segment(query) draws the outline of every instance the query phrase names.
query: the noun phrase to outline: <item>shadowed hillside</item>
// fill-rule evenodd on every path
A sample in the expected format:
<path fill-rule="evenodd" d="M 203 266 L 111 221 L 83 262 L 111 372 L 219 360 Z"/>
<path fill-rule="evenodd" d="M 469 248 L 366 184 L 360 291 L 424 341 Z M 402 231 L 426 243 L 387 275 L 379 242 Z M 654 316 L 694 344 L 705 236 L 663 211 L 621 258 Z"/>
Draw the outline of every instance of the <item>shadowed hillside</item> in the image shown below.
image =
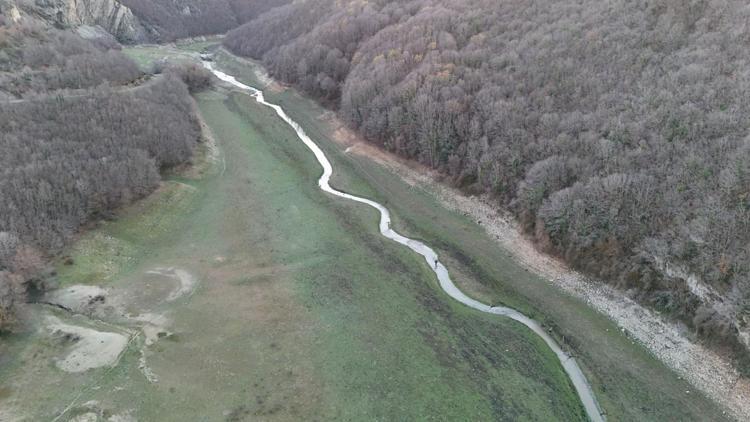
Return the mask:
<path fill-rule="evenodd" d="M 167 42 L 182 38 L 213 34 L 221 34 L 246 22 L 275 7 L 287 4 L 292 0 L 60 0 L 48 1 L 0 0 L 0 21 L 16 22 L 30 19 L 58 29 L 79 29 L 83 35 L 98 31 L 110 34 L 122 43 L 131 44 L 143 42 Z"/>
<path fill-rule="evenodd" d="M 163 42 L 197 35 L 222 34 L 231 29 L 258 16 L 274 7 L 286 4 L 291 0 L 180 0 L 176 1 L 132 0 L 122 0 L 122 3 L 131 9 L 149 29 L 151 40 Z"/>

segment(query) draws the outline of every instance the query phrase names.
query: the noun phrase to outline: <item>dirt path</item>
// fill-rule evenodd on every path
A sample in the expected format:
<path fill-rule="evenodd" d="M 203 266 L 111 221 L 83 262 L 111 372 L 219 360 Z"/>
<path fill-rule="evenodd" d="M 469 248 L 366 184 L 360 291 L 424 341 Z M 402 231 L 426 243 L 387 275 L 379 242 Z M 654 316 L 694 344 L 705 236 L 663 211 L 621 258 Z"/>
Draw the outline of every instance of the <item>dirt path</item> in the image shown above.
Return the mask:
<path fill-rule="evenodd" d="M 466 196 L 461 192 L 436 181 L 437 174 L 426 167 L 405 160 L 366 142 L 347 129 L 331 113 L 323 116 L 334 128 L 334 140 L 345 147 L 345 153 L 363 155 L 390 169 L 409 184 L 425 191 L 436 198 L 443 206 L 470 217 L 484 228 L 488 234 L 515 257 L 519 263 L 546 279 L 559 288 L 585 301 L 589 306 L 606 315 L 633 338 L 645 346 L 649 351 L 710 398 L 721 404 L 737 420 L 750 420 L 750 382 L 740 376 L 729 360 L 687 338 L 677 324 L 667 321 L 657 314 L 626 297 L 624 293 L 615 289 L 601 281 L 592 280 L 569 268 L 562 262 L 537 250 L 531 241 L 522 235 L 517 224 L 512 217 L 501 213 L 488 197 Z"/>

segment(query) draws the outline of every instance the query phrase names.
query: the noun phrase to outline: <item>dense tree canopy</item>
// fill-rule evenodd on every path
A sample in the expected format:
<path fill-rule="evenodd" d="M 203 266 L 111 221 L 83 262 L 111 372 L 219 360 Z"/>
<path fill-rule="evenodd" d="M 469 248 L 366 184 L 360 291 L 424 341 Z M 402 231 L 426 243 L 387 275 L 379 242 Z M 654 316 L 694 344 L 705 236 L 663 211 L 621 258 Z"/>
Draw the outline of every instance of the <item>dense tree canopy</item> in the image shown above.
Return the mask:
<path fill-rule="evenodd" d="M 25 289 L 21 286 L 35 280 L 43 266 L 43 258 L 60 250 L 86 221 L 106 215 L 116 208 L 148 194 L 158 186 L 161 168 L 177 165 L 189 159 L 201 133 L 186 86 L 174 73 L 192 81 L 196 79 L 196 71 L 168 72 L 147 80 L 134 63 L 116 51 L 105 51 L 69 33 L 16 26 L 0 28 L 0 43 L 4 43 L 2 70 L 0 74 L 0 92 L 5 91 L 5 100 L 0 99 L 0 327 L 11 319 L 12 309 L 19 301 L 18 297 Z"/>
<path fill-rule="evenodd" d="M 52 90 L 89 88 L 104 84 L 112 86 L 127 84 L 140 77 L 141 73 L 136 64 L 116 50 L 108 50 L 83 39 L 71 32 L 59 31 L 48 33 L 43 27 L 30 24 L 22 29 L 16 28 L 7 28 L 0 30 L 0 90 L 17 97 L 45 94 Z"/>
<path fill-rule="evenodd" d="M 541 245 L 581 269 L 614 282 L 642 300 L 682 318 L 698 330 L 733 343 L 738 330 L 750 321 L 750 65 L 747 3 L 737 0 L 588 0 L 576 1 L 522 0 L 298 1 L 267 13 L 230 32 L 224 44 L 234 52 L 263 60 L 272 75 L 336 107 L 346 122 L 371 141 L 437 169 L 471 192 L 491 192 L 501 206 L 513 211 Z"/>

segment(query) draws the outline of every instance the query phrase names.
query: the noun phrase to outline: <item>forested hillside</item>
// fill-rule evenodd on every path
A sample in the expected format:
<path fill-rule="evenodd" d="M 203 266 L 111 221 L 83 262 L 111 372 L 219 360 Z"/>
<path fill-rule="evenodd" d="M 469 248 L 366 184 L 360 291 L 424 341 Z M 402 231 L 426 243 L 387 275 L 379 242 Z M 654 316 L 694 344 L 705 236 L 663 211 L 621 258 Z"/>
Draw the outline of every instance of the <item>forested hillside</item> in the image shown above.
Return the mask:
<path fill-rule="evenodd" d="M 181 38 L 213 34 L 221 34 L 246 22 L 273 8 L 290 3 L 292 0 L 58 0 L 52 1 L 0 0 L 0 25 L 4 20 L 9 23 L 24 20 L 32 20 L 50 27 L 61 29 L 76 29 L 82 27 L 84 33 L 95 31 L 107 32 L 120 42 L 127 44 L 146 42 L 169 42 Z"/>
<path fill-rule="evenodd" d="M 158 186 L 160 169 L 182 163 L 189 159 L 200 132 L 186 85 L 172 73 L 148 77 L 140 72 L 134 63 L 117 51 L 104 49 L 67 32 L 46 30 L 34 24 L 0 27 L 1 64 L 0 73 L 0 91 L 6 97 L 0 100 L 0 327 L 11 318 L 11 310 L 28 287 L 39 287 L 46 258 L 59 251 L 87 221 L 107 216 L 112 210 L 150 193 Z"/>
<path fill-rule="evenodd" d="M 163 42 L 193 36 L 211 34 L 220 34 L 254 18 L 274 7 L 288 4 L 291 0 L 170 0 L 122 0 L 123 4 L 131 9 L 148 28 L 152 40 Z"/>
<path fill-rule="evenodd" d="M 55 90 L 68 89 L 86 89 L 101 85 L 118 86 L 131 83 L 143 75 L 136 64 L 116 50 L 111 50 L 104 46 L 99 46 L 84 40 L 70 32 L 57 31 L 48 33 L 46 29 L 36 25 L 8 28 L 3 31 L 0 40 L 0 94 L 10 98 L 34 96 L 38 94 L 43 95 Z"/>
<path fill-rule="evenodd" d="M 261 59 L 275 77 L 300 88 L 340 111 L 340 116 L 368 140 L 439 170 L 466 191 L 491 193 L 500 207 L 512 211 L 541 247 L 561 257 L 577 268 L 616 284 L 637 299 L 682 320 L 705 338 L 747 354 L 750 313 L 750 56 L 749 5 L 741 0 L 683 0 L 647 1 L 456 0 L 370 1 L 300 0 L 267 13 L 228 33 L 224 45 L 235 53 Z"/>

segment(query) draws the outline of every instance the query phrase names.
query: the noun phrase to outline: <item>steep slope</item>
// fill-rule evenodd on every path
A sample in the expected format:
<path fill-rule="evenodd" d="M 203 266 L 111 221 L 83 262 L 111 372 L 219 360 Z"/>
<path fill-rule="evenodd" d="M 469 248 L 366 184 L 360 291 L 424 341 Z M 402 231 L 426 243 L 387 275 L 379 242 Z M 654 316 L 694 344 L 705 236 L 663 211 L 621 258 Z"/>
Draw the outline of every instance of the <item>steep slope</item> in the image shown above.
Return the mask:
<path fill-rule="evenodd" d="M 150 40 L 163 42 L 193 36 L 211 34 L 221 34 L 273 8 L 290 2 L 290 0 L 179 0 L 175 1 L 167 0 L 122 0 L 123 4 L 128 6 L 141 20 L 148 27 Z"/>
<path fill-rule="evenodd" d="M 15 0 L 1 0 L 0 5 L 0 13 L 6 16 L 5 20 L 16 21 L 26 17 L 62 28 L 83 26 L 99 26 L 122 42 L 127 43 L 146 41 L 148 37 L 147 31 L 132 11 L 117 0 L 46 0 L 31 2 Z"/>
<path fill-rule="evenodd" d="M 98 27 L 115 37 L 119 42 L 129 44 L 144 42 L 166 42 L 181 38 L 211 34 L 221 34 L 276 7 L 288 4 L 292 0 L 87 0 L 41 0 L 37 1 L 11 0 L 0 0 L 0 19 L 11 22 L 16 22 L 25 18 L 59 28 Z"/>

